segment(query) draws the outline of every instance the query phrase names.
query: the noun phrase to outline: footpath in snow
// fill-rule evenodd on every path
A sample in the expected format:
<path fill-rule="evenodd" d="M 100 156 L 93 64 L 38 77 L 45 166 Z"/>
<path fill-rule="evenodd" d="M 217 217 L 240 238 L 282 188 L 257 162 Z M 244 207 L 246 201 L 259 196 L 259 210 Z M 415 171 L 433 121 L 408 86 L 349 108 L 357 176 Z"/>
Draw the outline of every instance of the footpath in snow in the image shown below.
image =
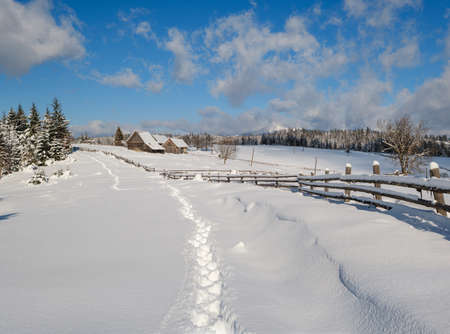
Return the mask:
<path fill-rule="evenodd" d="M 436 215 L 429 210 L 403 209 L 401 205 L 389 212 L 351 203 L 318 199 L 278 189 L 267 189 L 248 184 L 232 184 L 168 180 L 101 153 L 76 152 L 64 165 L 72 170 L 70 178 L 53 179 L 49 184 L 31 186 L 25 183 L 32 173 L 25 171 L 1 179 L 3 216 L 0 222 L 0 315 L 0 332 L 12 333 L 235 333 L 450 333 L 450 295 L 448 285 L 450 278 L 450 232 L 447 226 L 449 219 Z M 208 168 L 202 163 L 190 162 L 198 168 Z"/>
<path fill-rule="evenodd" d="M 59 168 L 70 168 L 72 176 L 65 179 L 51 178 L 50 183 L 34 186 L 25 182 L 33 173 L 24 171 L 1 179 L 2 215 L 0 227 L 0 333 L 156 333 L 182 286 L 185 273 L 184 243 L 193 228 L 177 210 L 179 204 L 159 182 L 160 178 L 100 153 L 77 153 L 72 155 L 71 161 L 58 163 Z"/>

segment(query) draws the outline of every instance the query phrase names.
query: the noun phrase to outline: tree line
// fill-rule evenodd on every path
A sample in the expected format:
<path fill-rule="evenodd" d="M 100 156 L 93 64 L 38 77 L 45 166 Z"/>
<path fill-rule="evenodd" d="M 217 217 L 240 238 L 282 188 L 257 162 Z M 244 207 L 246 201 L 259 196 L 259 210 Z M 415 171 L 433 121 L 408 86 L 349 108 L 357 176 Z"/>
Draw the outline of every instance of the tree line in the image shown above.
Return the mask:
<path fill-rule="evenodd" d="M 228 137 L 216 136 L 206 133 L 200 133 L 196 134 L 192 133 L 187 134 L 182 137 L 187 144 L 199 149 L 208 150 L 215 144 L 219 144 L 225 138 L 231 139 L 234 145 L 273 145 L 294 146 L 329 149 L 352 151 L 375 152 L 387 152 L 389 148 L 384 139 L 384 131 L 369 129 L 371 128 L 359 129 L 349 129 L 315 130 L 308 129 L 288 128 L 280 130 L 254 135 L 241 135 Z M 447 135 L 432 135 L 424 134 L 420 139 L 418 146 L 418 150 L 430 156 L 450 156 L 450 144 Z"/>
<path fill-rule="evenodd" d="M 28 115 L 25 114 L 23 107 L 19 104 L 16 111 L 13 107 L 8 113 L 4 113 L 0 121 L 0 175 L 9 174 L 30 165 L 45 166 L 48 160 L 64 160 L 71 151 L 71 134 L 69 130 L 69 122 L 64 116 L 60 102 L 55 98 L 51 106 L 51 112 L 48 107 L 42 118 L 41 118 L 34 102 Z"/>
<path fill-rule="evenodd" d="M 349 151 L 378 152 L 385 152 L 388 148 L 384 139 L 384 131 L 373 130 L 369 128 L 348 130 L 337 129 L 329 130 L 320 130 L 298 129 L 293 128 L 291 129 L 284 129 L 258 135 L 234 136 L 235 144 L 242 145 L 281 145 L 343 150 Z M 447 135 L 431 135 L 425 134 L 417 145 L 419 151 L 431 156 L 450 156 L 450 147 Z"/>

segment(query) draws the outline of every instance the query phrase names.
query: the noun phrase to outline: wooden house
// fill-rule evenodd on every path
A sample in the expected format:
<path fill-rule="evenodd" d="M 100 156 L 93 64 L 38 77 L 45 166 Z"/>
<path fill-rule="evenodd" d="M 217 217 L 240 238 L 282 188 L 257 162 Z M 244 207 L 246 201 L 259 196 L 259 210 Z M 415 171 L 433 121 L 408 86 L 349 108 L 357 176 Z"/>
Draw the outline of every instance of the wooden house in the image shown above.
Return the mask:
<path fill-rule="evenodd" d="M 149 132 L 142 132 L 134 131 L 131 135 L 126 141 L 128 149 L 137 151 L 141 151 L 153 153 L 165 153 L 165 148 L 158 144 L 158 143 L 154 138 Z"/>
<path fill-rule="evenodd" d="M 168 138 L 164 145 L 163 145 L 167 153 L 174 153 L 176 154 L 187 153 L 188 146 L 184 141 L 183 139 L 175 138 Z"/>

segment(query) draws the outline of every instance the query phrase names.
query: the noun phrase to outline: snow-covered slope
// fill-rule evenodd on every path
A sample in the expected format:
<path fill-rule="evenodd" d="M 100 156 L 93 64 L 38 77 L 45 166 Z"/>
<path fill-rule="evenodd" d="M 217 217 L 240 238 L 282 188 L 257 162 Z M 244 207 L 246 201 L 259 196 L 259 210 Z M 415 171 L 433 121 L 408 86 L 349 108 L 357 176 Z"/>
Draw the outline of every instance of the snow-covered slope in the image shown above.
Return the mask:
<path fill-rule="evenodd" d="M 268 170 L 281 172 L 309 174 L 315 167 L 316 157 L 318 173 L 322 174 L 327 167 L 331 173 L 344 173 L 346 163 L 352 164 L 352 174 L 365 174 L 372 173 L 372 164 L 375 160 L 379 162 L 381 167 L 381 173 L 392 173 L 399 168 L 390 157 L 376 153 L 354 152 L 346 153 L 340 150 L 332 150 L 296 147 L 259 145 L 255 146 L 238 146 L 235 158 L 228 160 L 226 164 L 213 153 L 201 151 L 191 151 L 187 154 L 183 155 L 170 154 L 160 155 L 131 151 L 124 147 L 117 147 L 113 146 L 80 144 L 79 146 L 92 149 L 96 149 L 115 153 L 143 163 L 151 167 L 162 169 L 182 169 L 207 168 L 216 169 L 220 168 Z M 434 157 L 433 160 L 443 167 L 450 168 L 450 158 Z M 250 164 L 253 148 L 254 150 L 254 162 L 252 168 Z M 424 172 L 419 174 L 424 176 Z"/>
<path fill-rule="evenodd" d="M 48 175 L 58 168 L 71 169 L 61 177 L 52 177 L 48 184 L 33 186 L 26 183 L 33 172 L 24 171 L 0 179 L 2 215 L 0 226 L 0 333 L 324 333 L 450 333 L 450 294 L 447 287 L 450 280 L 450 219 L 439 216 L 431 211 L 396 205 L 392 211 L 379 210 L 362 205 L 319 199 L 283 190 L 262 188 L 247 184 L 213 184 L 198 180 L 188 181 L 167 180 L 104 154 L 79 151 L 73 154 L 71 159 L 46 168 Z M 138 153 L 111 147 L 113 151 L 156 168 L 223 168 L 223 161 L 202 152 L 184 155 Z M 255 168 L 298 169 L 306 160 L 288 160 L 287 153 L 271 156 L 266 147 L 267 159 Z M 372 156 L 353 154 L 353 166 L 371 165 Z M 249 169 L 248 161 L 234 160 L 227 163 L 226 168 Z M 328 168 L 337 158 L 327 160 Z"/>
<path fill-rule="evenodd" d="M 185 240 L 192 227 L 177 210 L 178 204 L 160 183 L 158 177 L 101 154 L 74 154 L 74 162 L 60 163 L 61 168 L 70 168 L 73 176 L 66 179 L 52 178 L 51 183 L 34 186 L 24 183 L 31 176 L 30 172 L 17 173 L 1 179 L 2 215 L 0 221 L 0 333 L 147 333 L 156 332 L 183 283 L 185 272 L 183 252 Z"/>

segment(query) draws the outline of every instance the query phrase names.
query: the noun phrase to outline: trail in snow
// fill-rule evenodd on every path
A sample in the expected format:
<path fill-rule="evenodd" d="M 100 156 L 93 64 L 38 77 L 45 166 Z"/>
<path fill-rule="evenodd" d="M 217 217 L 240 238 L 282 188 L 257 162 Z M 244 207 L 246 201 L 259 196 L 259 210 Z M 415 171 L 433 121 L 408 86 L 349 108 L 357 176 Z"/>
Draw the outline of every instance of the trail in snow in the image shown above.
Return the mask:
<path fill-rule="evenodd" d="M 106 164 L 99 160 L 93 157 L 89 157 L 93 160 L 100 164 L 108 173 L 114 180 L 114 184 L 112 185 L 112 189 L 118 191 L 122 190 L 118 187 L 120 181 L 118 176 L 113 173 L 112 172 L 106 165 Z"/>
<path fill-rule="evenodd" d="M 183 289 L 180 293 L 177 302 L 164 321 L 162 327 L 163 332 L 172 326 L 171 322 L 190 322 L 179 325 L 180 330 L 196 333 L 239 334 L 247 332 L 240 327 L 230 309 L 224 302 L 223 297 L 224 289 L 223 274 L 215 254 L 210 236 L 212 224 L 196 214 L 192 206 L 184 197 L 180 195 L 180 191 L 171 185 L 167 185 L 171 192 L 172 196 L 178 200 L 182 206 L 180 210 L 183 216 L 195 224 L 193 234 L 188 241 L 186 253 L 187 257 L 186 261 L 189 266 Z"/>

